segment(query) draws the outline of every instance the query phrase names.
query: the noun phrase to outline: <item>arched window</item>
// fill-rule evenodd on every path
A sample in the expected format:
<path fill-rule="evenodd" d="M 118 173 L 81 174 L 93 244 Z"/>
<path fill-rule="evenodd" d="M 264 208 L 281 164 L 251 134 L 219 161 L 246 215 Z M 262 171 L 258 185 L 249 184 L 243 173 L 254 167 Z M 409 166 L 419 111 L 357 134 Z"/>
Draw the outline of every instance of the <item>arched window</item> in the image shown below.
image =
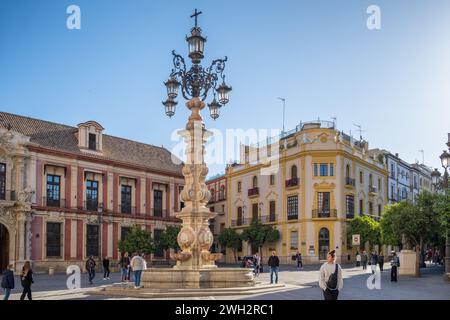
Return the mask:
<path fill-rule="evenodd" d="M 258 183 L 257 178 L 255 175 L 253 178 L 253 188 L 257 188 L 258 187 Z"/>
<path fill-rule="evenodd" d="M 224 200 L 225 198 L 225 187 L 223 184 L 220 188 L 220 200 Z"/>
<path fill-rule="evenodd" d="M 292 179 L 297 178 L 297 166 L 295 165 L 294 164 L 291 168 L 291 177 Z"/>
<path fill-rule="evenodd" d="M 240 193 L 242 189 L 242 183 L 239 181 L 237 184 L 238 193 Z"/>
<path fill-rule="evenodd" d="M 369 174 L 369 187 L 373 187 L 373 178 L 372 174 Z"/>
<path fill-rule="evenodd" d="M 215 190 L 214 189 L 210 189 L 211 197 L 211 201 L 215 201 Z"/>
<path fill-rule="evenodd" d="M 243 219 L 242 207 L 238 207 L 237 210 L 237 224 L 238 226 L 242 225 Z"/>
<path fill-rule="evenodd" d="M 350 166 L 348 163 L 346 166 L 346 178 L 350 178 Z"/>

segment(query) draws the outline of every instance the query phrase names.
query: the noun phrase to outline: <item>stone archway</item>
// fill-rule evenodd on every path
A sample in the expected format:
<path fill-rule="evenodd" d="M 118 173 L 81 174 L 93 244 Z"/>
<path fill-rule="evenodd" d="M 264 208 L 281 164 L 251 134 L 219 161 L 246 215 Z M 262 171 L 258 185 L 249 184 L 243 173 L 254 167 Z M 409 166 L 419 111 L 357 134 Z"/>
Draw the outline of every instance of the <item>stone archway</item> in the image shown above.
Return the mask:
<path fill-rule="evenodd" d="M 4 225 L 0 223 L 0 272 L 4 272 L 3 271 L 7 266 L 10 262 L 9 258 L 10 252 L 10 235 L 8 229 Z"/>

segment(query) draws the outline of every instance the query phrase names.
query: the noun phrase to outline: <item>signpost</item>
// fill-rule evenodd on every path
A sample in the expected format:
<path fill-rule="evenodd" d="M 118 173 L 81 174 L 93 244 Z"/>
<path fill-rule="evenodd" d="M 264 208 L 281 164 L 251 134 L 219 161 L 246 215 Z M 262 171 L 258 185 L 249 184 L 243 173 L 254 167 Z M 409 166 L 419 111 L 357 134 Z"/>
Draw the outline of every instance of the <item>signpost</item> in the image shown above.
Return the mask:
<path fill-rule="evenodd" d="M 353 235 L 352 236 L 352 245 L 355 246 L 360 246 L 360 236 L 359 234 L 355 234 Z"/>

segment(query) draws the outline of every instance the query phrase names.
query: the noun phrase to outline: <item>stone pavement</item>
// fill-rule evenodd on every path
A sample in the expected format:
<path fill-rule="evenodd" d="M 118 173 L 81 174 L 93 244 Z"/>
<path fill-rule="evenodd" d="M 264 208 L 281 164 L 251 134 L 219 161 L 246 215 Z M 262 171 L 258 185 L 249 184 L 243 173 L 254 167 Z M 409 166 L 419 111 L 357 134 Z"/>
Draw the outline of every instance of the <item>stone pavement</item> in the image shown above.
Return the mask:
<path fill-rule="evenodd" d="M 370 268 L 367 274 L 361 267 L 343 266 L 344 288 L 338 297 L 342 300 L 360 299 L 365 300 L 409 300 L 413 299 L 436 300 L 450 300 L 450 282 L 443 281 L 443 266 L 429 266 L 421 270 L 422 276 L 418 278 L 412 277 L 400 277 L 397 283 L 390 283 L 390 271 L 389 267 L 381 274 L 381 290 L 368 290 L 366 282 L 370 275 Z M 229 296 L 188 298 L 192 300 L 218 299 L 229 300 L 243 299 L 248 300 L 323 300 L 322 294 L 317 282 L 319 266 L 308 265 L 298 272 L 293 266 L 282 266 L 279 275 L 279 283 L 286 283 L 286 288 L 281 291 L 250 296 Z M 88 284 L 87 274 L 82 274 L 81 290 L 67 290 L 66 285 L 67 276 L 63 274 L 57 274 L 53 276 L 45 275 L 35 275 L 35 283 L 32 288 L 34 300 L 60 300 L 64 299 L 85 300 L 103 300 L 107 299 L 124 300 L 135 298 L 114 298 L 87 294 L 87 292 L 109 285 L 120 282 L 120 273 L 113 273 L 110 280 L 104 281 L 98 273 L 93 285 Z M 19 300 L 21 289 L 19 278 L 16 276 L 16 288 L 13 292 L 11 300 Z M 267 284 L 269 280 L 268 268 L 257 280 Z M 184 298 L 176 298 L 182 300 Z"/>

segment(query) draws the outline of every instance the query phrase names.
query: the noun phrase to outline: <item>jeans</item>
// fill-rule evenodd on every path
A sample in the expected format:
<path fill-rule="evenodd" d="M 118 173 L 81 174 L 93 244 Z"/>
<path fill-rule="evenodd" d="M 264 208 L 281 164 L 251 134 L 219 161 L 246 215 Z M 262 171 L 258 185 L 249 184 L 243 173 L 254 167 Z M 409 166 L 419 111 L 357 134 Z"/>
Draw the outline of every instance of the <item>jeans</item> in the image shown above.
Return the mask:
<path fill-rule="evenodd" d="M 366 270 L 367 268 L 367 262 L 363 262 L 362 265 L 363 263 L 363 270 Z"/>
<path fill-rule="evenodd" d="M 108 278 L 110 274 L 110 270 L 109 267 L 105 267 L 107 268 L 104 268 L 104 278 Z"/>
<path fill-rule="evenodd" d="M 128 280 L 128 268 L 121 268 L 121 273 L 122 271 L 121 277 L 122 275 L 122 280 L 123 282 L 127 280 Z"/>
<path fill-rule="evenodd" d="M 9 288 L 4 288 L 4 296 L 3 300 L 9 300 L 10 295 L 11 291 L 11 289 Z"/>
<path fill-rule="evenodd" d="M 270 276 L 270 281 L 271 285 L 273 282 L 273 274 L 275 274 L 275 283 L 279 282 L 278 281 L 278 275 L 279 267 L 271 267 Z"/>
<path fill-rule="evenodd" d="M 89 276 L 89 281 L 92 285 L 92 281 L 95 277 L 95 269 L 90 269 L 92 270 L 88 270 Z"/>
<path fill-rule="evenodd" d="M 140 287 L 141 280 L 142 270 L 135 270 L 135 274 L 134 278 L 135 284 L 136 287 Z"/>
<path fill-rule="evenodd" d="M 338 300 L 339 290 L 331 290 L 327 289 L 323 291 L 324 300 Z"/>
<path fill-rule="evenodd" d="M 23 289 L 22 296 L 21 294 L 20 300 L 24 300 L 25 296 L 27 296 L 29 300 L 32 300 L 31 287 L 31 286 L 26 285 L 28 286 L 24 286 Z"/>

